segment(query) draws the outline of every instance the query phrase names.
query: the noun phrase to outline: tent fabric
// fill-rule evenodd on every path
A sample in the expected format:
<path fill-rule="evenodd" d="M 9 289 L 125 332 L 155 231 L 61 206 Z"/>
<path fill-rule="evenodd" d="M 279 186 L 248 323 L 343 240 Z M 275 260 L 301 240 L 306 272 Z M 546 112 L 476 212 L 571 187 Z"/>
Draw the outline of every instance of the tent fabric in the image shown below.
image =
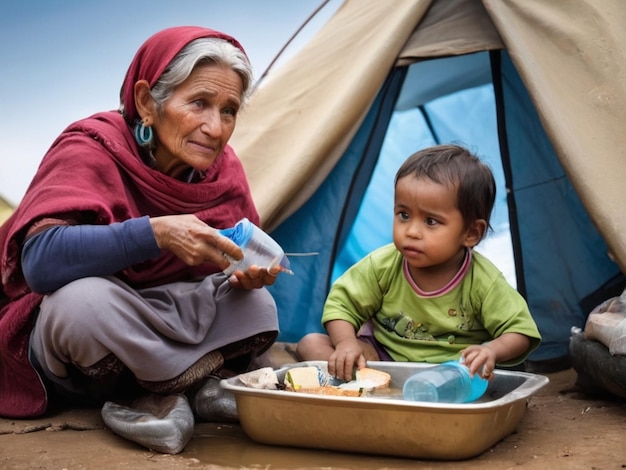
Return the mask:
<path fill-rule="evenodd" d="M 320 187 L 306 203 L 272 232 L 272 236 L 281 244 L 286 251 L 299 253 L 316 252 L 316 256 L 290 257 L 294 276 L 279 276 L 274 285 L 269 288 L 279 308 L 280 338 L 285 341 L 297 341 L 304 332 L 321 331 L 320 321 L 322 308 L 333 276 L 333 268 L 347 238 L 371 176 L 375 169 L 390 117 L 402 85 L 405 74 L 403 70 L 395 69 L 383 85 L 369 112 L 347 150 Z M 372 214 L 376 224 L 390 218 L 389 211 L 379 214 Z"/>
<path fill-rule="evenodd" d="M 4 199 L 0 196 L 0 225 L 9 218 L 13 211 L 13 207 Z"/>
<path fill-rule="evenodd" d="M 271 231 L 305 202 L 322 183 L 344 152 L 389 72 L 399 52 L 430 5 L 430 0 L 397 0 L 391 9 L 387 2 L 358 0 L 345 2 L 328 22 L 296 56 L 268 76 L 254 93 L 244 111 L 239 115 L 237 128 L 230 141 L 244 163 L 264 228 Z"/>
<path fill-rule="evenodd" d="M 532 0 L 436 1 L 438 15 L 429 16 L 428 54 L 413 43 L 421 34 L 415 33 L 403 53 L 398 53 L 429 8 L 431 1 L 396 1 L 393 8 L 375 0 L 348 0 L 299 54 L 266 79 L 242 114 L 232 142 L 244 162 L 264 227 L 271 231 L 310 197 L 335 165 L 354 134 L 395 58 L 432 56 L 439 49 L 443 55 L 466 53 L 479 47 L 498 48 L 498 42 L 487 18 L 479 13 L 483 5 L 529 90 L 543 124 L 568 175 L 623 271 L 626 267 L 626 237 L 620 237 L 626 223 L 626 190 L 621 172 L 607 172 L 606 168 L 620 167 L 626 136 L 622 129 L 626 114 L 626 8 L 622 0 L 566 0 L 559 2 Z M 457 18 L 476 18 L 480 27 L 468 30 L 446 16 L 452 10 Z M 469 49 L 465 37 L 475 38 L 481 30 L 486 34 L 472 42 L 475 46 Z M 449 31 L 440 35 L 443 44 L 437 45 L 436 39 L 441 31 Z"/>
<path fill-rule="evenodd" d="M 421 21 L 398 56 L 396 66 L 408 65 L 419 59 L 467 54 L 475 52 L 502 49 L 504 46 L 496 29 L 488 16 L 481 1 L 452 0 L 434 2 Z"/>
<path fill-rule="evenodd" d="M 622 0 L 568 0 L 556 2 L 547 2 L 540 0 L 482 0 L 531 96 L 543 125 L 562 165 L 594 223 L 602 234 L 622 271 L 626 271 L 626 238 L 622 235 L 626 226 L 626 188 L 623 167 L 626 138 L 623 128 L 626 121 L 626 6 Z"/>
<path fill-rule="evenodd" d="M 570 330 L 565 325 L 581 327 L 587 313 L 582 310 L 581 299 L 600 288 L 603 280 L 614 276 L 619 270 L 606 254 L 606 245 L 592 223 L 564 170 L 542 125 L 527 90 L 507 53 L 502 53 L 496 65 L 499 79 L 496 94 L 506 141 L 501 143 L 501 158 L 508 171 L 507 183 L 511 231 L 516 258 L 517 288 L 526 298 L 543 337 L 541 348 L 530 356 L 534 359 L 566 356 Z"/>
<path fill-rule="evenodd" d="M 409 109 L 442 94 L 488 82 L 484 69 L 497 76 L 502 159 L 507 164 L 513 235 L 521 287 L 549 340 L 540 355 L 545 359 L 566 350 L 570 323 L 583 324 L 586 312 L 580 308 L 586 299 L 626 268 L 626 239 L 619 236 L 626 222 L 621 162 L 626 137 L 621 128 L 626 120 L 625 40 L 626 6 L 621 0 L 564 0 L 556 3 L 539 0 L 395 0 L 393 8 L 377 0 L 347 0 L 298 55 L 267 76 L 240 117 L 232 142 L 243 162 L 264 227 L 289 251 L 320 253 L 316 255 L 293 258 L 295 277 L 280 277 L 272 292 L 278 299 L 281 328 L 293 341 L 319 323 L 322 302 L 330 284 L 333 261 L 349 233 L 358 200 L 369 180 L 392 107 Z M 402 90 L 402 84 L 415 80 L 428 83 L 418 92 Z M 479 51 L 493 51 L 491 66 Z M 609 259 L 608 250 L 618 264 Z"/>
<path fill-rule="evenodd" d="M 480 1 L 454 0 L 434 1 L 431 6 L 399 54 L 395 66 L 400 67 L 420 63 L 409 70 L 410 80 L 412 75 L 419 76 L 421 81 L 421 87 L 410 90 L 411 96 L 407 98 L 405 89 L 396 109 L 406 109 L 405 100 L 412 106 L 421 105 L 437 97 L 490 82 L 491 74 L 481 74 L 489 67 L 477 67 L 473 62 L 477 60 L 488 60 L 487 56 L 472 54 L 478 52 L 503 49 L 503 43 Z M 455 56 L 454 66 L 449 66 L 449 56 Z M 434 58 L 438 60 L 423 60 Z"/>

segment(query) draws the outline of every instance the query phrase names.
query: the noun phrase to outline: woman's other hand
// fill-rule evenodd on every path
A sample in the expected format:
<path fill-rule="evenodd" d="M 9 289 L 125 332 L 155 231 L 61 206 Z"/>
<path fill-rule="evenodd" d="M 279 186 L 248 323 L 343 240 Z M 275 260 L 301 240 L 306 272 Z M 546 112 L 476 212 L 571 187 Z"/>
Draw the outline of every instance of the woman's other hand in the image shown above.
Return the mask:
<path fill-rule="evenodd" d="M 276 266 L 269 270 L 255 265 L 253 265 L 246 271 L 235 271 L 230 278 L 229 282 L 231 286 L 248 290 L 262 287 L 268 285 L 273 285 L 277 276 L 281 269 L 280 266 Z"/>

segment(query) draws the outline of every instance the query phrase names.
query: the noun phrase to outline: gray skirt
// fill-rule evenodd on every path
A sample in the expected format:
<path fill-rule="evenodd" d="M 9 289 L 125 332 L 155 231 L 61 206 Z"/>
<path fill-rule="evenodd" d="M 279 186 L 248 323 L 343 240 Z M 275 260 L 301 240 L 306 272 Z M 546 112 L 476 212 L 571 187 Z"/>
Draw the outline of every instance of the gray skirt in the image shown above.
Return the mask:
<path fill-rule="evenodd" d="M 31 337 L 31 354 L 45 375 L 61 379 L 67 378 L 69 364 L 87 368 L 113 353 L 128 368 L 137 379 L 154 382 L 175 378 L 209 352 L 264 332 L 278 332 L 276 305 L 270 293 L 266 289 L 244 290 L 231 288 L 225 275 L 218 273 L 196 282 L 177 282 L 150 288 L 135 290 L 115 277 L 91 277 L 77 280 L 44 297 Z"/>

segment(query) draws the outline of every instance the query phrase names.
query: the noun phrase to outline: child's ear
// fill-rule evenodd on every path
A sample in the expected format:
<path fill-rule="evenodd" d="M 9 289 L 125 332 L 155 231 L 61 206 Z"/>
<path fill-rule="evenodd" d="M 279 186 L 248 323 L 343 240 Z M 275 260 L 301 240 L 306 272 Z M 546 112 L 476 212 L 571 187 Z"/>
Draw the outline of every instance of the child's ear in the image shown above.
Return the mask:
<path fill-rule="evenodd" d="M 472 222 L 468 228 L 466 232 L 465 241 L 464 245 L 468 248 L 472 248 L 478 244 L 481 240 L 485 234 L 487 229 L 487 222 L 483 219 L 479 219 Z"/>

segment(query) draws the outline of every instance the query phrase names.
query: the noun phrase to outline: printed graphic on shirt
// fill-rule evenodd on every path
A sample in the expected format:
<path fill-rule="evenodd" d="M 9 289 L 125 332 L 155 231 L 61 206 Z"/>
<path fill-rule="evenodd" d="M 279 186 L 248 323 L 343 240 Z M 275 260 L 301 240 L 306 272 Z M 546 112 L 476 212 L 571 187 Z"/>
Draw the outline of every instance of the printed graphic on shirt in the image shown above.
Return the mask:
<path fill-rule="evenodd" d="M 455 338 L 454 334 L 448 334 L 436 337 L 429 332 L 427 326 L 400 311 L 396 314 L 388 317 L 380 312 L 376 315 L 376 321 L 387 331 L 392 332 L 401 337 L 414 340 L 441 341 L 445 341 L 451 344 L 455 343 Z M 464 310 L 451 308 L 447 312 L 448 318 L 443 321 L 444 323 L 449 320 L 456 320 L 456 325 L 451 324 L 450 326 L 459 330 L 466 331 L 470 331 L 473 327 L 475 323 L 473 315 L 467 314 Z"/>

